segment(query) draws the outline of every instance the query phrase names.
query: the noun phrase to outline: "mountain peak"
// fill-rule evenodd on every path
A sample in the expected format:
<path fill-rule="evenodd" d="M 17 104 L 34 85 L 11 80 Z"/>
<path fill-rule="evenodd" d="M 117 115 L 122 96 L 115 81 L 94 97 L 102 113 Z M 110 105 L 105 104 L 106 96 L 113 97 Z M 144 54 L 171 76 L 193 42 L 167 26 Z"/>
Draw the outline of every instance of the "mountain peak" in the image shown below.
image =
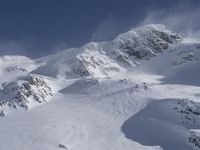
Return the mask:
<path fill-rule="evenodd" d="M 128 31 L 117 36 L 116 40 L 125 40 L 129 38 L 160 38 L 158 39 L 168 38 L 168 40 L 172 40 L 170 42 L 172 43 L 174 41 L 179 42 L 177 41 L 182 41 L 182 40 L 181 36 L 174 32 L 173 32 L 164 25 L 160 24 L 150 24 L 135 28 L 134 28 Z"/>

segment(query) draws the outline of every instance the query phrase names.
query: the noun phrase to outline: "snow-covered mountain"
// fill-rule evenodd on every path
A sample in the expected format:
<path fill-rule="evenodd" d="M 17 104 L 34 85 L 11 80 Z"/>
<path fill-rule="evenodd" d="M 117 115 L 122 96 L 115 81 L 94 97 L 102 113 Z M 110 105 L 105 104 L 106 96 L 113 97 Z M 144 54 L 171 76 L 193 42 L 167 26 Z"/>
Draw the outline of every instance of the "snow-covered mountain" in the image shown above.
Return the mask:
<path fill-rule="evenodd" d="M 199 82 L 200 73 L 199 69 L 200 63 L 200 42 L 194 42 L 171 31 L 163 25 L 146 25 L 131 30 L 118 36 L 113 41 L 97 42 L 91 42 L 79 48 L 71 48 L 56 54 L 32 60 L 24 56 L 0 56 L 0 94 L 0 127 L 1 131 L 0 142 L 2 150 L 9 150 L 13 149 L 18 150 L 24 149 L 53 150 L 59 149 L 76 150 L 80 149 L 85 150 L 102 150 L 106 149 L 113 150 L 175 150 L 179 149 L 184 150 L 200 149 L 200 80 Z"/>
<path fill-rule="evenodd" d="M 85 76 L 90 75 L 94 77 L 108 77 L 126 73 L 131 68 L 135 67 L 140 61 L 145 59 L 147 60 L 156 55 L 168 49 L 172 44 L 178 43 L 182 41 L 181 37 L 175 33 L 172 32 L 162 25 L 148 25 L 143 27 L 134 29 L 122 34 L 117 37 L 112 41 L 104 42 L 92 42 L 87 44 L 80 48 L 72 48 L 58 54 L 41 58 L 37 60 L 38 63 L 43 65 L 34 71 L 34 72 L 55 77 L 59 76 L 70 78 L 76 76 Z"/>

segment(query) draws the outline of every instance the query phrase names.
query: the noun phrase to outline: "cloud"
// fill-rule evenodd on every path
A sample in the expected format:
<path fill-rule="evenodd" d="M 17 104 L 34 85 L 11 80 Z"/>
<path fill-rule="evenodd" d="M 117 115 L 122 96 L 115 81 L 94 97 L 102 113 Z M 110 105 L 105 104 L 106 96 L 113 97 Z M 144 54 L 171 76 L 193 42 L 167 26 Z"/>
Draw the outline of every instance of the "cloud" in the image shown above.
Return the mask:
<path fill-rule="evenodd" d="M 49 42 L 43 43 L 45 42 L 39 43 L 41 42 L 36 41 L 33 39 L 29 40 L 27 39 L 25 40 L 18 41 L 16 40 L 0 40 L 0 56 L 7 55 L 20 55 L 27 56 L 31 58 L 35 58 L 50 54 L 52 54 L 65 50 L 69 48 L 68 44 L 65 42 L 59 42 L 55 41 L 51 43 Z"/>

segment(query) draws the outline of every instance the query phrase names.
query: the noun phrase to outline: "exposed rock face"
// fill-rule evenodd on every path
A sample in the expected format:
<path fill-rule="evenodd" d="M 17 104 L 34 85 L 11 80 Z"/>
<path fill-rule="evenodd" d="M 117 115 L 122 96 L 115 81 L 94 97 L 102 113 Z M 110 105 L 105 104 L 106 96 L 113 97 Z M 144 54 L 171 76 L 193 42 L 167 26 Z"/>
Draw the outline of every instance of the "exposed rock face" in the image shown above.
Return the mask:
<path fill-rule="evenodd" d="M 19 80 L 8 83 L 3 83 L 2 86 L 0 90 L 0 106 L 2 117 L 4 113 L 5 115 L 4 109 L 5 107 L 14 108 L 22 108 L 27 109 L 33 105 L 34 104 L 44 103 L 48 101 L 49 97 L 50 97 L 53 95 L 51 89 L 43 79 L 44 78 L 38 77 L 36 77 L 29 75 L 28 76 L 20 79 Z"/>
<path fill-rule="evenodd" d="M 175 110 L 178 114 L 179 112 L 183 117 L 182 119 L 183 123 L 194 125 L 198 122 L 199 122 L 200 116 L 200 104 L 195 102 L 190 101 L 186 101 L 186 100 L 184 101 L 179 101 L 178 100 L 177 105 L 176 104 L 173 108 L 174 112 Z"/>
<path fill-rule="evenodd" d="M 172 32 L 165 28 L 165 26 L 161 25 L 147 25 L 149 26 L 145 26 L 142 28 L 135 29 L 119 36 L 117 39 L 119 43 L 119 49 L 127 53 L 131 56 L 133 56 L 137 58 L 138 59 L 144 59 L 142 58 L 148 59 L 155 55 L 156 53 L 160 53 L 164 50 L 168 49 L 170 45 L 171 44 L 176 43 L 182 41 L 181 37 L 175 33 Z"/>
<path fill-rule="evenodd" d="M 195 146 L 193 147 L 197 147 L 195 148 L 200 149 L 200 134 L 199 130 L 191 130 L 190 134 L 191 134 L 189 138 L 189 142 Z"/>
<path fill-rule="evenodd" d="M 17 71 L 22 72 L 26 72 L 27 74 L 28 71 L 26 69 L 14 66 L 11 66 L 4 68 L 4 71 L 7 72 L 16 72 Z"/>

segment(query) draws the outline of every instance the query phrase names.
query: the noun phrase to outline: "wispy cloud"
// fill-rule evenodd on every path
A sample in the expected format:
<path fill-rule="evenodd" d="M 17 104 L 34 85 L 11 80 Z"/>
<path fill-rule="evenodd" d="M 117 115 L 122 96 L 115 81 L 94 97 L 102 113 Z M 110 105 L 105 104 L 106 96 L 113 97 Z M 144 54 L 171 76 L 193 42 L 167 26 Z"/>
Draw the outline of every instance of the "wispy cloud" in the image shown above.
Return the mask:
<path fill-rule="evenodd" d="M 192 5 L 194 4 L 188 1 L 183 1 L 177 5 L 170 8 L 171 9 L 161 10 L 157 9 L 147 13 L 146 17 L 145 17 L 144 21 L 140 22 L 139 25 L 157 23 L 166 25 L 169 28 L 177 32 L 178 32 L 184 36 L 194 38 L 199 40 L 200 38 L 200 7 L 197 5 Z M 200 6 L 200 3 L 198 3 L 199 4 Z"/>
<path fill-rule="evenodd" d="M 128 30 L 128 29 L 147 24 L 163 24 L 165 25 L 172 30 L 180 34 L 184 37 L 189 37 L 198 40 L 200 40 L 200 1 L 196 0 L 190 1 L 192 0 L 183 0 L 178 3 L 174 3 L 174 5 L 170 5 L 170 7 L 163 8 L 153 7 L 148 10 L 143 10 L 146 12 L 142 12 L 147 15 L 143 15 L 139 14 L 135 15 L 140 17 L 138 20 L 131 16 L 130 18 L 127 17 L 126 19 L 122 18 L 118 18 L 115 16 L 110 15 L 101 22 L 96 28 L 95 32 L 94 32 L 92 37 L 92 41 L 99 41 L 112 39 L 119 34 Z"/>
<path fill-rule="evenodd" d="M 130 23 L 129 21 L 125 20 L 123 19 L 125 18 L 121 18 L 117 16 L 112 15 L 108 15 L 96 28 L 93 34 L 92 35 L 92 39 L 90 40 L 95 41 L 100 41 L 111 40 L 119 34 L 126 31 L 127 30 L 128 30 Z"/>
<path fill-rule="evenodd" d="M 11 41 L 7 41 L 3 40 L 1 41 L 0 42 L 0 55 L 10 55 L 8 54 L 17 55 L 15 54 L 21 55 L 25 55 L 25 49 L 23 44 L 19 42 L 13 40 Z"/>

